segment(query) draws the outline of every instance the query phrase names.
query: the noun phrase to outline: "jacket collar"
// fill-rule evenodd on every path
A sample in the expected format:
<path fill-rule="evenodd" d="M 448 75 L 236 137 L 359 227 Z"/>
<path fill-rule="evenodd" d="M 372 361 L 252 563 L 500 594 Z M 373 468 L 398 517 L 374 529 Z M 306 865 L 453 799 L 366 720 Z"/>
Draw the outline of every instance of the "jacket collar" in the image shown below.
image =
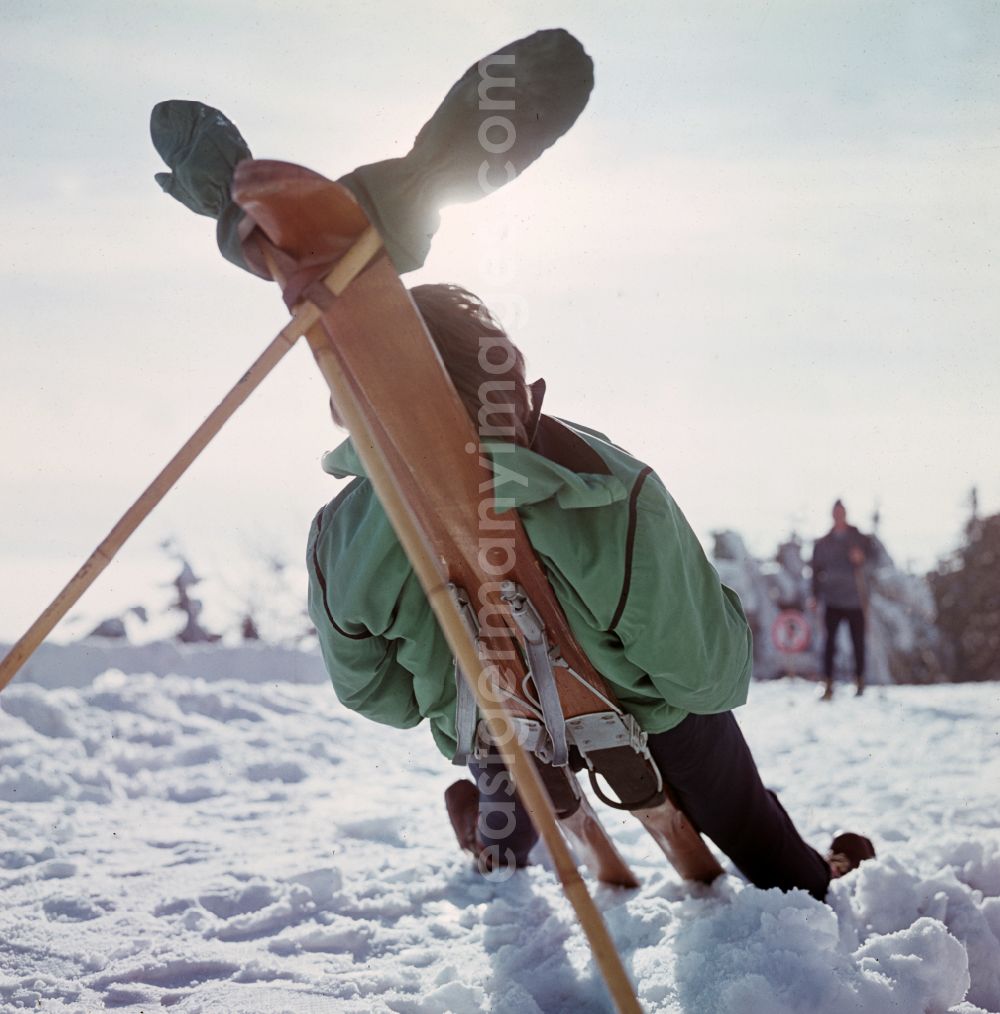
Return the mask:
<path fill-rule="evenodd" d="M 628 494 L 625 484 L 615 476 L 594 471 L 576 472 L 534 451 L 508 442 L 486 440 L 480 445 L 493 462 L 495 479 L 494 494 L 498 500 L 499 513 L 512 506 L 523 507 L 554 499 L 561 508 L 579 508 L 603 506 L 626 499 Z M 322 458 L 323 470 L 339 479 L 367 474 L 350 438 Z M 579 440 L 585 437 L 570 424 L 565 424 Z M 584 440 L 592 449 L 592 441 Z"/>

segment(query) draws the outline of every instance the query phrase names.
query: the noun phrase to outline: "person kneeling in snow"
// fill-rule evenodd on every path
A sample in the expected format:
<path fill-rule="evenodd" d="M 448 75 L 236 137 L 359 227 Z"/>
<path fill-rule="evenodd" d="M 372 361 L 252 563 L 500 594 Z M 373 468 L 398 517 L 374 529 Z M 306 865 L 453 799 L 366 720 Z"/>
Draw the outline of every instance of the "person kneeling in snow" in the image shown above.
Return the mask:
<path fill-rule="evenodd" d="M 544 383 L 527 384 L 523 357 L 477 296 L 455 285 L 420 285 L 410 293 L 473 420 L 478 420 L 481 384 L 490 381 L 493 395 L 504 389 L 514 422 L 514 444 L 503 463 L 520 480 L 502 492 L 511 497 L 581 648 L 648 735 L 648 749 L 691 821 L 759 888 L 803 889 L 822 900 L 831 881 L 875 854 L 869 840 L 855 834 L 838 835 L 826 859 L 803 841 L 775 795 L 765 788 L 731 709 L 746 703 L 752 663 L 751 636 L 738 596 L 720 581 L 688 523 L 656 473 L 597 432 L 541 414 Z M 335 691 L 343 704 L 375 721 L 405 729 L 427 718 L 439 749 L 450 759 L 456 751 L 454 668 L 446 640 L 349 440 L 324 457 L 323 468 L 334 476 L 354 480 L 315 516 L 308 539 L 309 610 Z M 478 784 L 456 782 L 445 796 L 462 844 L 481 850 L 483 833 L 517 865 L 525 865 L 538 836 L 517 799 L 501 832 L 484 823 L 504 800 L 510 810 L 510 778 L 488 777 L 486 767 L 475 760 L 469 764 Z M 484 371 L 479 358 L 480 340 L 486 338 L 503 350 L 508 372 Z"/>

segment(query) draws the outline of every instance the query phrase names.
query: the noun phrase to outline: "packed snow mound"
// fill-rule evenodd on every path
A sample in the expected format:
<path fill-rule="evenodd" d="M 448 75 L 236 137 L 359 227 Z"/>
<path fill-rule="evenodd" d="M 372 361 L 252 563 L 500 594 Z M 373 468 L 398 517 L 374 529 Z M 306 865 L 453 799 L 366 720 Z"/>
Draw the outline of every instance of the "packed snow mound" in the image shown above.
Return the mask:
<path fill-rule="evenodd" d="M 173 640 L 159 640 L 143 644 L 93 637 L 69 644 L 43 643 L 24 664 L 18 677 L 19 682 L 29 681 L 45 687 L 86 686 L 101 674 L 113 669 L 131 673 L 149 673 L 160 676 L 175 674 L 198 676 L 210 680 L 227 678 L 254 683 L 272 681 L 329 684 L 319 651 L 308 652 L 261 642 L 250 642 L 226 648 L 210 644 L 186 644 Z M 0 644 L 0 658 L 8 651 L 9 646 Z"/>
<path fill-rule="evenodd" d="M 595 1014 L 612 1009 L 590 953 L 540 849 L 534 866 L 501 883 L 483 880 L 456 850 L 440 794 L 457 773 L 437 754 L 426 729 L 386 730 L 343 711 L 328 686 L 286 678 L 273 657 L 241 679 L 153 673 L 146 659 L 133 676 L 113 669 L 85 681 L 68 651 L 65 686 L 16 680 L 0 698 L 0 1011 L 174 1010 L 179 1014 L 365 1012 Z M 740 718 L 764 772 L 807 838 L 823 848 L 840 826 L 868 832 L 880 857 L 833 885 L 827 906 L 799 892 L 758 891 L 732 873 L 711 888 L 681 882 L 640 827 L 623 815 L 600 808 L 617 842 L 644 882 L 636 892 L 591 886 L 648 1011 L 801 1014 L 1000 1011 L 1000 819 L 994 793 L 1000 777 L 997 685 L 895 687 L 821 705 L 808 683 L 757 684 Z M 218 671 L 232 673 L 235 662 L 217 647 Z"/>

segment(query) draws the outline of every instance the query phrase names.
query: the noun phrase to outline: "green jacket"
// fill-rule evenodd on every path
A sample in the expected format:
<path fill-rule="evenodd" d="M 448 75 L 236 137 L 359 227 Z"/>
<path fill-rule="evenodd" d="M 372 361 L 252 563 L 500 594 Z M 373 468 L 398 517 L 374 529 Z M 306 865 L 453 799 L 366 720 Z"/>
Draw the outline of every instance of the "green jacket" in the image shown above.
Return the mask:
<path fill-rule="evenodd" d="M 495 496 L 512 499 L 582 650 L 614 688 L 621 703 L 651 733 L 675 727 L 688 713 L 718 713 L 745 704 L 751 672 L 751 636 L 737 595 L 722 584 L 678 506 L 653 471 L 594 431 L 564 422 L 594 470 L 581 472 L 521 446 L 484 444 L 503 465 Z M 336 694 L 345 706 L 377 722 L 404 729 L 428 718 L 438 747 L 449 758 L 455 753 L 455 690 L 452 657 L 426 599 L 349 440 L 324 457 L 323 468 L 336 477 L 356 477 L 313 521 L 308 541 L 309 609 Z"/>

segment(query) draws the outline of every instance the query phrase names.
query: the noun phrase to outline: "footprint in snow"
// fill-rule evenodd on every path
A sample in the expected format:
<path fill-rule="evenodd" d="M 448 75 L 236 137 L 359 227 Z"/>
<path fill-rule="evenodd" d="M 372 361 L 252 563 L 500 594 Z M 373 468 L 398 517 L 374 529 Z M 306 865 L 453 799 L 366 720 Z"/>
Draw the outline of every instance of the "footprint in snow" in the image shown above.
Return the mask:
<path fill-rule="evenodd" d="M 43 910 L 48 919 L 54 922 L 78 922 L 94 920 L 114 909 L 113 903 L 105 899 L 92 899 L 84 897 L 64 896 L 46 899 L 43 903 Z"/>
<path fill-rule="evenodd" d="M 282 893 L 278 886 L 264 881 L 253 881 L 245 885 L 227 886 L 209 890 L 201 894 L 197 899 L 203 908 L 220 918 L 227 919 L 259 910 L 277 901 Z"/>
<path fill-rule="evenodd" d="M 338 825 L 341 833 L 350 837 L 370 841 L 401 848 L 407 845 L 405 830 L 400 827 L 397 819 L 388 817 L 384 818 L 377 817 L 353 821 Z"/>
<path fill-rule="evenodd" d="M 264 762 L 250 765 L 246 769 L 246 777 L 250 782 L 279 781 L 286 784 L 293 784 L 304 780 L 307 776 L 307 772 L 297 763 L 293 761 L 281 761 L 277 762 Z"/>
<path fill-rule="evenodd" d="M 46 845 L 37 851 L 24 849 L 13 849 L 0 852 L 0 868 L 9 869 L 19 869 L 52 859 L 55 855 L 55 851 L 52 846 Z"/>

